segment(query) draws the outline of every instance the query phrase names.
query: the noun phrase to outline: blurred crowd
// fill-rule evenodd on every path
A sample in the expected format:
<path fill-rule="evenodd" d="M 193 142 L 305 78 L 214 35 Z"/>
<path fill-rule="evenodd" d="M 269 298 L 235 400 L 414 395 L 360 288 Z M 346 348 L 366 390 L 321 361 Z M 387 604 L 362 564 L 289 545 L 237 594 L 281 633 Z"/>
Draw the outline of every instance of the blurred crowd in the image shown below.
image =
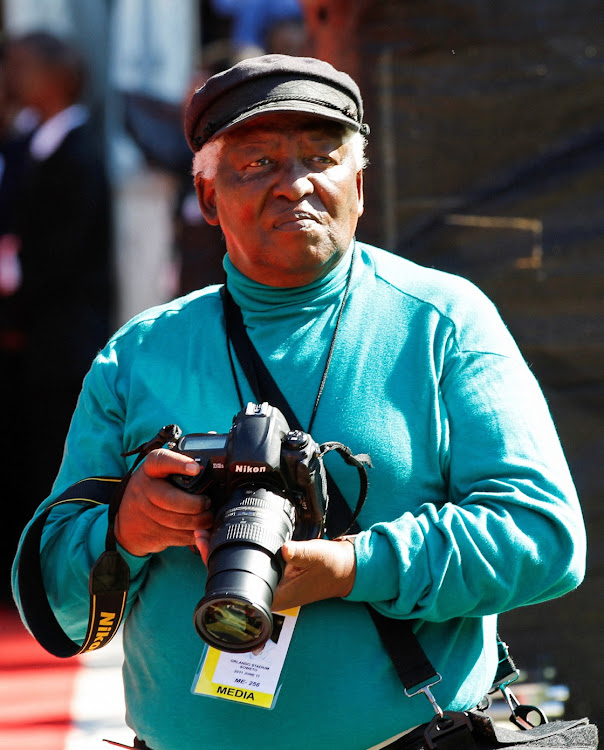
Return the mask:
<path fill-rule="evenodd" d="M 117 299 L 112 194 L 105 143 L 103 112 L 90 111 L 86 94 L 90 76 L 81 49 L 71 40 L 41 30 L 3 38 L 0 47 L 0 368 L 3 385 L 0 398 L 3 421 L 0 467 L 4 480 L 7 536 L 1 555 L 0 601 L 10 601 L 9 572 L 19 535 L 36 506 L 49 492 L 62 455 L 64 438 L 83 378 L 96 352 L 104 345 L 115 324 Z M 132 97 L 124 108 L 125 128 L 149 164 L 176 177 L 171 226 L 175 275 L 169 292 L 176 296 L 222 279 L 223 240 L 219 230 L 206 224 L 199 210 L 190 173 L 191 157 L 182 134 L 182 107 L 165 108 L 160 102 Z M 193 69 L 189 93 L 214 73 L 243 58 L 269 52 L 304 53 L 305 31 L 299 0 L 207 0 L 201 3 L 200 63 Z"/>
<path fill-rule="evenodd" d="M 2 391 L 3 434 L 2 471 L 11 520 L 17 531 L 31 514 L 35 499 L 47 495 L 61 455 L 63 441 L 85 371 L 108 334 L 111 302 L 110 196 L 101 143 L 86 107 L 81 102 L 86 78 L 83 61 L 75 47 L 45 32 L 34 32 L 3 43 L 1 75 L 2 121 L 0 203 L 0 352 L 4 384 Z"/>

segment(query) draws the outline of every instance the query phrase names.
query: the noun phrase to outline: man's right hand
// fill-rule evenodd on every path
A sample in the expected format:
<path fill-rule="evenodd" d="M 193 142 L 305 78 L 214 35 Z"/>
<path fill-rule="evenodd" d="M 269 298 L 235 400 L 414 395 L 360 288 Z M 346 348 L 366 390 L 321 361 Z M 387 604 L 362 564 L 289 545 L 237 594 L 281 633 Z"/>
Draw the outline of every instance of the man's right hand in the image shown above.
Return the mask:
<path fill-rule="evenodd" d="M 197 475 L 201 469 L 192 458 L 165 449 L 153 450 L 134 473 L 127 485 L 114 525 L 116 539 L 125 550 L 136 556 L 143 556 L 150 553 L 159 552 L 170 546 L 195 546 L 195 529 L 210 529 L 214 516 L 209 509 L 210 501 L 206 496 L 189 494 L 168 482 L 166 478 L 172 474 Z"/>

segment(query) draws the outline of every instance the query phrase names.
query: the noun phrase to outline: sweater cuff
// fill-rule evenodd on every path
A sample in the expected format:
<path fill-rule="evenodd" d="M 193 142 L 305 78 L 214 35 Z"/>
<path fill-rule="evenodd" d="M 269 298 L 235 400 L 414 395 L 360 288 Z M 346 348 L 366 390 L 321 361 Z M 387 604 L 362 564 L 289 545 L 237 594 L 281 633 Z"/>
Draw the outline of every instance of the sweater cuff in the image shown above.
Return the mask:
<path fill-rule="evenodd" d="M 116 546 L 117 550 L 129 567 L 132 578 L 136 577 L 145 567 L 148 561 L 151 557 L 151 553 L 141 557 L 133 555 L 126 550 L 116 541 Z"/>
<path fill-rule="evenodd" d="M 362 531 L 354 538 L 354 543 L 356 558 L 356 575 L 355 582 L 351 591 L 345 599 L 351 601 L 374 602 L 393 600 L 397 598 L 399 589 L 398 576 L 398 565 L 395 553 L 388 541 L 383 535 L 370 531 Z"/>
<path fill-rule="evenodd" d="M 105 546 L 108 524 L 107 508 L 103 508 L 103 512 L 92 526 L 90 536 L 89 547 L 92 559 L 97 560 L 105 550 Z M 135 556 L 123 548 L 116 539 L 116 549 L 127 564 L 132 578 L 138 575 L 144 568 L 151 555 L 146 555 L 142 557 Z"/>

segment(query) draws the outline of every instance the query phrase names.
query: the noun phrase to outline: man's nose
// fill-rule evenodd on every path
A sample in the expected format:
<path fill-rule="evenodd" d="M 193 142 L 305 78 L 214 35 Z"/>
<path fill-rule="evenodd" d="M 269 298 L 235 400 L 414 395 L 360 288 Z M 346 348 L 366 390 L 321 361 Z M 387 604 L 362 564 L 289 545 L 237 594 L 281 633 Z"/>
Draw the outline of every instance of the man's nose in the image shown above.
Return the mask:
<path fill-rule="evenodd" d="M 306 195 L 314 192 L 314 185 L 311 178 L 311 173 L 305 164 L 297 160 L 292 159 L 283 164 L 278 172 L 276 181 L 274 187 L 274 194 L 278 196 L 283 196 L 287 198 L 291 201 L 295 201 Z"/>

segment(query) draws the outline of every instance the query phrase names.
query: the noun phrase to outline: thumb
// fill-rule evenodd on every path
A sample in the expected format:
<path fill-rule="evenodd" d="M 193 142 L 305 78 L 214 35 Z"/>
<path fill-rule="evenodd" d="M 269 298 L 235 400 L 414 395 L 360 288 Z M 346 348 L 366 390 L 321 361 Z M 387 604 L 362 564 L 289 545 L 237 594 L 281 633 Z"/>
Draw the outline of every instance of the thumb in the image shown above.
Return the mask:
<path fill-rule="evenodd" d="M 193 458 L 163 448 L 152 451 L 146 458 L 142 466 L 146 475 L 152 478 L 165 478 L 173 474 L 182 474 L 195 475 L 199 473 L 200 468 Z"/>
<path fill-rule="evenodd" d="M 211 534 L 210 530 L 202 529 L 196 529 L 194 532 L 196 546 L 207 568 L 209 553 L 209 549 Z"/>
<path fill-rule="evenodd" d="M 310 554 L 309 543 L 306 541 L 288 541 L 282 546 L 281 551 L 284 560 L 286 564 L 291 564 L 302 565 L 309 560 Z"/>

